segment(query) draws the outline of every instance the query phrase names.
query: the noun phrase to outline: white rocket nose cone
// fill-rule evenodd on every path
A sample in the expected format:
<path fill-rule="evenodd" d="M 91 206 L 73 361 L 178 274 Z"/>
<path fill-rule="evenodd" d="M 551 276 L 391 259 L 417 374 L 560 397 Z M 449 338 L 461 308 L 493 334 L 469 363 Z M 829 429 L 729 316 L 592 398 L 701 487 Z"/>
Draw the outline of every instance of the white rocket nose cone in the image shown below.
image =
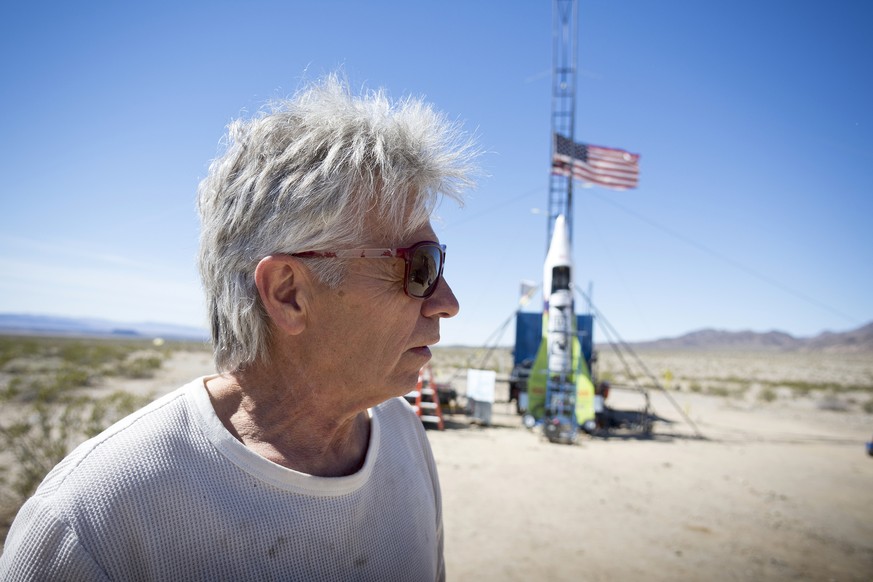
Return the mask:
<path fill-rule="evenodd" d="M 569 237 L 569 231 L 564 215 L 559 215 L 556 219 L 553 230 L 552 237 L 544 265 L 543 288 L 544 299 L 548 300 L 552 290 L 552 282 L 553 272 L 556 267 L 568 267 L 570 270 L 570 280 L 572 283 L 572 268 L 571 247 Z"/>

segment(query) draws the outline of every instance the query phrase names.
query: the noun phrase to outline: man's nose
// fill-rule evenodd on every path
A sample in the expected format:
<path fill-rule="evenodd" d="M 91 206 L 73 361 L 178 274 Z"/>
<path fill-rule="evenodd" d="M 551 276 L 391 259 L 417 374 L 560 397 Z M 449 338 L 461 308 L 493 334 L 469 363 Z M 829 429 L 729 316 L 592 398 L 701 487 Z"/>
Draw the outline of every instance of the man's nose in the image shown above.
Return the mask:
<path fill-rule="evenodd" d="M 436 316 L 446 318 L 454 317 L 459 311 L 459 304 L 457 299 L 444 277 L 441 277 L 436 289 L 433 294 L 423 302 L 422 309 L 423 316 L 431 317 Z"/>

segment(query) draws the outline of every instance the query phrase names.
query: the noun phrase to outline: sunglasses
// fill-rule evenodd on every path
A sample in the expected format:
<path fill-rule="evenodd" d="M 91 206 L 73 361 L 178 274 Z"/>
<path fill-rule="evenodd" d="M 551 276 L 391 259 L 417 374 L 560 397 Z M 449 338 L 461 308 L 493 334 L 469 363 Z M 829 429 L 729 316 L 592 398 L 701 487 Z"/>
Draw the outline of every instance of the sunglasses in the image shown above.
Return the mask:
<path fill-rule="evenodd" d="M 405 263 L 404 286 L 404 293 L 409 297 L 425 299 L 433 295 L 438 285 L 444 267 L 446 246 L 433 241 L 421 241 L 409 247 L 403 248 L 359 249 L 328 251 L 307 251 L 293 254 L 292 256 L 303 258 L 403 258 Z"/>

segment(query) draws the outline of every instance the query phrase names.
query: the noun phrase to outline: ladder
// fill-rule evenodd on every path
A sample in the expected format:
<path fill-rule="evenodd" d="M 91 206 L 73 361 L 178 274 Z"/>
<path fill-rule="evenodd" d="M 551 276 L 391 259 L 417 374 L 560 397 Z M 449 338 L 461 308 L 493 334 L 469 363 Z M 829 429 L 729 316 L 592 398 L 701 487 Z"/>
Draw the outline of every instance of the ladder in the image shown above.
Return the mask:
<path fill-rule="evenodd" d="M 440 404 L 430 365 L 428 364 L 423 367 L 419 372 L 418 381 L 415 389 L 404 396 L 406 400 L 411 404 L 415 412 L 419 417 L 423 423 L 428 423 L 435 424 L 439 430 L 444 430 L 444 423 Z"/>

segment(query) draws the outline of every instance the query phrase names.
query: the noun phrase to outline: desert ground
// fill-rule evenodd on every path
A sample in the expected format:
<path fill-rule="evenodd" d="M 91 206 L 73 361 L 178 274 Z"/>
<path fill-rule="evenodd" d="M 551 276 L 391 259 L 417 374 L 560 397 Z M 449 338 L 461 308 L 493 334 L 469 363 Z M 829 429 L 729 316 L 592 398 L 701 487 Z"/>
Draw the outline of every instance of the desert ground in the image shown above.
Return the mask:
<path fill-rule="evenodd" d="M 448 348 L 434 350 L 433 369 L 438 381 L 450 383 L 459 393 L 457 405 L 444 411 L 445 430 L 428 429 L 442 483 L 447 574 L 451 580 L 873 580 L 873 459 L 864 450 L 873 433 L 873 355 L 810 353 L 640 353 L 645 372 L 628 372 L 614 355 L 601 354 L 596 370 L 616 383 L 606 403 L 616 410 L 639 410 L 644 404 L 643 392 L 617 387 L 639 378 L 662 386 L 648 391 L 655 428 L 650 438 L 635 430 L 618 430 L 596 437 L 583 436 L 573 445 L 550 444 L 535 430 L 523 428 L 504 382 L 499 380 L 490 425 L 480 424 L 464 413 L 465 367 L 494 369 L 502 381 L 512 367 L 508 349 L 490 353 Z M 172 353 L 151 379 L 111 379 L 88 390 L 95 395 L 118 388 L 154 398 L 213 368 L 207 352 L 188 350 Z"/>
<path fill-rule="evenodd" d="M 873 434 L 873 416 L 869 413 L 873 372 L 873 358 L 870 354 L 732 353 L 657 353 L 639 354 L 645 368 L 665 384 L 664 376 L 673 382 L 671 391 L 650 390 L 652 412 L 658 419 L 651 439 L 630 431 L 618 431 L 606 438 L 582 437 L 574 446 L 550 444 L 535 430 L 522 429 L 513 406 L 496 402 L 491 427 L 472 424 L 463 416 L 450 415 L 449 429 L 429 432 L 444 488 L 447 571 L 454 579 L 721 580 L 873 580 L 873 458 L 866 455 L 864 444 Z M 615 409 L 636 410 L 644 404 L 642 393 L 613 389 L 607 403 Z M 623 381 L 620 362 L 610 354 L 602 354 L 598 366 L 601 372 Z M 809 383 L 827 386 L 828 390 L 809 390 Z"/>

